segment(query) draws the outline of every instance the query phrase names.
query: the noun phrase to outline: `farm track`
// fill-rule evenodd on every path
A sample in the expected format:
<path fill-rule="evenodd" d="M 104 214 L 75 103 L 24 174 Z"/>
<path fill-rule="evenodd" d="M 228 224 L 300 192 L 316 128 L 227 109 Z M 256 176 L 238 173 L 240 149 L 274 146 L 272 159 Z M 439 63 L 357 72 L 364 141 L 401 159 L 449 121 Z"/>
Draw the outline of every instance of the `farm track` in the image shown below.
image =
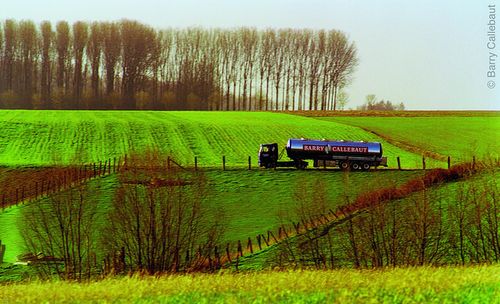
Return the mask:
<path fill-rule="evenodd" d="M 429 157 L 439 161 L 447 161 L 447 156 L 427 150 L 421 148 L 415 145 L 409 144 L 411 143 L 396 140 L 379 132 L 373 131 L 367 128 L 359 127 L 367 132 L 371 133 L 383 139 L 392 145 L 393 145 L 402 149 L 416 154 L 420 154 L 426 157 Z"/>

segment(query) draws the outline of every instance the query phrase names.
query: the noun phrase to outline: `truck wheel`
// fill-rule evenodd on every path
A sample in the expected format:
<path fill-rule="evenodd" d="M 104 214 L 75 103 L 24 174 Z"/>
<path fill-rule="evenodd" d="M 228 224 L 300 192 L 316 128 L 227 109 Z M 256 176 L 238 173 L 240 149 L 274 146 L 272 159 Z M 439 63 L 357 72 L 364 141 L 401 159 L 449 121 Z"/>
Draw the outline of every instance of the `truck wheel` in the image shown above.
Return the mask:
<path fill-rule="evenodd" d="M 306 169 L 307 165 L 307 163 L 305 162 L 299 162 L 298 164 L 297 162 L 296 168 L 300 170 L 302 170 Z"/>
<path fill-rule="evenodd" d="M 341 162 L 339 165 L 339 167 L 343 170 L 348 170 L 350 165 L 349 166 L 349 162 Z"/>
<path fill-rule="evenodd" d="M 362 169 L 366 171 L 370 169 L 370 164 L 368 163 L 363 163 L 362 165 Z"/>
<path fill-rule="evenodd" d="M 353 170 L 357 170 L 361 169 L 361 168 L 360 164 L 355 162 L 355 163 L 352 164 L 352 168 Z"/>

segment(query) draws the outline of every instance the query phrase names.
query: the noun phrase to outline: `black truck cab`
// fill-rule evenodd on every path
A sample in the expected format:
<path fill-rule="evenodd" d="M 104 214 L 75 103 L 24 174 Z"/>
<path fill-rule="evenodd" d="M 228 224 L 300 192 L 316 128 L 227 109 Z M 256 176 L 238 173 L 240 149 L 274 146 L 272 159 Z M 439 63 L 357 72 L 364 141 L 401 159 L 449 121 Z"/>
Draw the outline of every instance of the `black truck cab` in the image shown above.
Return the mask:
<path fill-rule="evenodd" d="M 259 154 L 259 165 L 260 167 L 271 168 L 275 167 L 278 160 L 278 144 L 276 143 L 271 143 L 269 144 L 262 144 L 260 145 Z"/>

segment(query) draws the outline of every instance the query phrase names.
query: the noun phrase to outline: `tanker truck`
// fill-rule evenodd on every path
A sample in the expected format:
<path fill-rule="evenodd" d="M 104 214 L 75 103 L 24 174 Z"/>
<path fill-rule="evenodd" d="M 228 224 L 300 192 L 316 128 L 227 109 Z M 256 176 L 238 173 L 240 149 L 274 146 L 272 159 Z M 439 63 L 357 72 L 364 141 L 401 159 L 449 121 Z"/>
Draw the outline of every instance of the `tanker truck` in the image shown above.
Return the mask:
<path fill-rule="evenodd" d="M 332 140 L 317 140 L 300 138 L 302 139 L 289 139 L 285 148 L 280 154 L 278 148 L 278 143 L 261 144 L 259 151 L 259 166 L 267 168 L 286 167 L 295 167 L 298 169 L 305 169 L 308 165 L 307 160 L 313 160 L 313 167 L 338 167 L 344 170 L 350 169 L 355 170 L 368 170 L 372 167 L 384 166 L 387 167 L 387 157 L 382 156 L 383 151 L 381 143 L 375 142 Z M 285 149 L 290 161 L 280 161 Z"/>

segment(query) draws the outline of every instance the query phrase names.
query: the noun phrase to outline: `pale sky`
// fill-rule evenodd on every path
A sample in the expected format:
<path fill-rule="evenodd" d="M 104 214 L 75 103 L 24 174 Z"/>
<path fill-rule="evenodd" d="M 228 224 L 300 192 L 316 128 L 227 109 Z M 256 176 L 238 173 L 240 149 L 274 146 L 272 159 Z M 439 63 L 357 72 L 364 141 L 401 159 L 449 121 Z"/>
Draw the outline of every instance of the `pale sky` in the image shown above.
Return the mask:
<path fill-rule="evenodd" d="M 362 104 L 367 94 L 376 94 L 378 98 L 388 99 L 396 103 L 404 102 L 408 109 L 459 109 L 500 110 L 500 66 L 494 78 L 487 78 L 490 50 L 497 55 L 495 63 L 500 63 L 500 38 L 494 50 L 487 49 L 488 35 L 489 5 L 494 5 L 496 1 L 472 0 L 462 1 L 444 0 L 440 1 L 422 0 L 409 2 L 392 0 L 372 1 L 334 0 L 255 0 L 236 1 L 224 0 L 139 0 L 83 0 L 79 1 L 59 0 L 0 0 L 0 20 L 11 18 L 19 20 L 28 19 L 38 22 L 45 20 L 53 21 L 66 20 L 70 22 L 78 20 L 94 21 L 105 20 L 134 19 L 158 28 L 195 26 L 231 28 L 243 26 L 285 28 L 337 29 L 346 33 L 357 45 L 360 62 L 352 83 L 346 90 L 350 97 L 349 108 Z M 489 89 L 487 85 L 490 80 L 495 82 L 495 89 Z M 497 33 L 500 26 L 500 21 L 497 17 Z"/>

